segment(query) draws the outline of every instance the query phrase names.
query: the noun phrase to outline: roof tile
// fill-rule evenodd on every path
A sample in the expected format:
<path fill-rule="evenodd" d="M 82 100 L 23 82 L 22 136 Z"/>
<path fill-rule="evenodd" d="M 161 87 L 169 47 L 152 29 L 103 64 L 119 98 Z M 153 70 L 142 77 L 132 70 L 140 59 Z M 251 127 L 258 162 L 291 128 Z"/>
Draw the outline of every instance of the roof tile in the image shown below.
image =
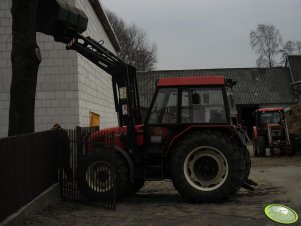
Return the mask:
<path fill-rule="evenodd" d="M 275 68 L 236 68 L 214 69 L 205 69 L 183 70 L 150 71 L 148 72 L 138 72 L 137 75 L 138 85 L 140 93 L 140 98 L 141 106 L 146 107 L 150 105 L 152 97 L 155 91 L 155 84 L 157 79 L 165 77 L 201 76 L 210 75 L 220 75 L 233 80 L 237 81 L 237 85 L 233 88 L 236 96 L 236 104 L 280 104 L 295 103 L 294 93 L 290 87 L 290 77 L 291 79 L 289 68 L 285 67 L 277 67 Z"/>

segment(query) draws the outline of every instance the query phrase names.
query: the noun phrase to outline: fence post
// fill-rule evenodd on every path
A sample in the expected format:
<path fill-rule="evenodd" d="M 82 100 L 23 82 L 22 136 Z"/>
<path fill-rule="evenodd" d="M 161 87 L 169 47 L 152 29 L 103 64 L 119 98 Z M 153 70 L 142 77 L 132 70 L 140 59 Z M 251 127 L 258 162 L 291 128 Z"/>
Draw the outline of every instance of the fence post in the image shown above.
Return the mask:
<path fill-rule="evenodd" d="M 76 149 L 77 147 L 76 156 L 75 154 L 76 158 L 77 166 L 81 165 L 80 164 L 80 160 L 81 156 L 83 153 L 83 141 L 81 127 L 77 126 L 76 127 L 76 142 L 77 146 Z"/>

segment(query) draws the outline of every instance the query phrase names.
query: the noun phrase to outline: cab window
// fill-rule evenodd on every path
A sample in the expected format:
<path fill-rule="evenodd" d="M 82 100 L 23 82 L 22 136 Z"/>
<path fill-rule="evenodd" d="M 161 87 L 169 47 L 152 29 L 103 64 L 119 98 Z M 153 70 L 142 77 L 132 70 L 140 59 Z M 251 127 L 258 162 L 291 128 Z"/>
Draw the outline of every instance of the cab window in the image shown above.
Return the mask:
<path fill-rule="evenodd" d="M 224 103 L 223 93 L 221 88 L 186 88 L 188 89 L 183 89 L 182 94 L 181 118 L 181 122 L 184 123 L 227 123 L 225 108 Z"/>
<path fill-rule="evenodd" d="M 173 124 L 177 123 L 178 113 L 178 106 L 177 102 L 178 98 L 178 90 L 175 88 L 162 88 L 160 89 L 159 89 L 153 105 L 151 109 L 151 111 L 148 122 L 150 124 Z"/>

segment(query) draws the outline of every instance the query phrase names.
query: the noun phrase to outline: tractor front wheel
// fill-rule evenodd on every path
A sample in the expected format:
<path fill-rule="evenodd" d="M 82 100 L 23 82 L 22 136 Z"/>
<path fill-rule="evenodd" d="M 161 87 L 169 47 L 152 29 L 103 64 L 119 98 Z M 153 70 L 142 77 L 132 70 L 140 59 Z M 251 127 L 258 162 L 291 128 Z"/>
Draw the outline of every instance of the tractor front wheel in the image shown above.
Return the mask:
<path fill-rule="evenodd" d="M 134 183 L 130 182 L 130 169 L 129 164 L 125 158 L 119 154 L 117 154 L 117 179 L 116 177 L 117 183 L 117 196 L 120 197 L 129 195 L 137 193 L 144 185 L 145 180 L 143 179 L 136 179 Z"/>
<path fill-rule="evenodd" d="M 297 145 L 296 142 L 296 136 L 293 134 L 289 134 L 290 141 L 292 146 L 291 151 L 292 152 L 289 154 L 294 155 L 296 154 Z"/>
<path fill-rule="evenodd" d="M 256 141 L 253 137 L 253 152 L 255 157 L 258 157 L 258 148 L 257 139 Z"/>
<path fill-rule="evenodd" d="M 257 140 L 257 152 L 259 157 L 263 157 L 266 156 L 266 149 L 265 138 L 263 136 L 259 136 Z"/>
<path fill-rule="evenodd" d="M 204 131 L 200 132 L 196 132 L 188 136 L 178 144 L 172 159 L 172 168 L 171 170 L 173 183 L 175 187 L 182 196 L 189 201 L 194 202 L 220 202 L 224 200 L 230 195 L 236 192 L 241 186 L 243 182 L 245 174 L 244 170 L 245 166 L 244 155 L 239 147 L 227 137 L 218 132 L 212 131 Z"/>
<path fill-rule="evenodd" d="M 80 192 L 87 198 L 91 200 L 106 200 L 112 198 L 115 176 L 115 175 L 112 163 L 110 160 L 105 160 L 98 158 L 94 156 L 83 156 L 82 161 L 79 168 L 78 179 L 78 184 Z"/>

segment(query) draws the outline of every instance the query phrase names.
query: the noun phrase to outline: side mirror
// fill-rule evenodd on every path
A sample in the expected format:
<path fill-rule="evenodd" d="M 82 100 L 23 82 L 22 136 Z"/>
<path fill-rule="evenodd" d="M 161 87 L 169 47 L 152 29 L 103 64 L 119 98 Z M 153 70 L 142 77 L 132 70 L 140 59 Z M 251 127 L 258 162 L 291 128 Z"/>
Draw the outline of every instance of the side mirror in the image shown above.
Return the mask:
<path fill-rule="evenodd" d="M 88 19 L 85 13 L 81 10 L 70 4 L 65 0 L 39 0 L 37 11 L 36 24 L 36 29 L 37 31 L 54 37 L 55 41 L 62 42 L 66 44 L 77 34 L 83 32 L 87 29 Z"/>
<path fill-rule="evenodd" d="M 193 93 L 192 96 L 192 104 L 195 105 L 199 105 L 200 103 L 200 95 L 197 93 Z"/>

